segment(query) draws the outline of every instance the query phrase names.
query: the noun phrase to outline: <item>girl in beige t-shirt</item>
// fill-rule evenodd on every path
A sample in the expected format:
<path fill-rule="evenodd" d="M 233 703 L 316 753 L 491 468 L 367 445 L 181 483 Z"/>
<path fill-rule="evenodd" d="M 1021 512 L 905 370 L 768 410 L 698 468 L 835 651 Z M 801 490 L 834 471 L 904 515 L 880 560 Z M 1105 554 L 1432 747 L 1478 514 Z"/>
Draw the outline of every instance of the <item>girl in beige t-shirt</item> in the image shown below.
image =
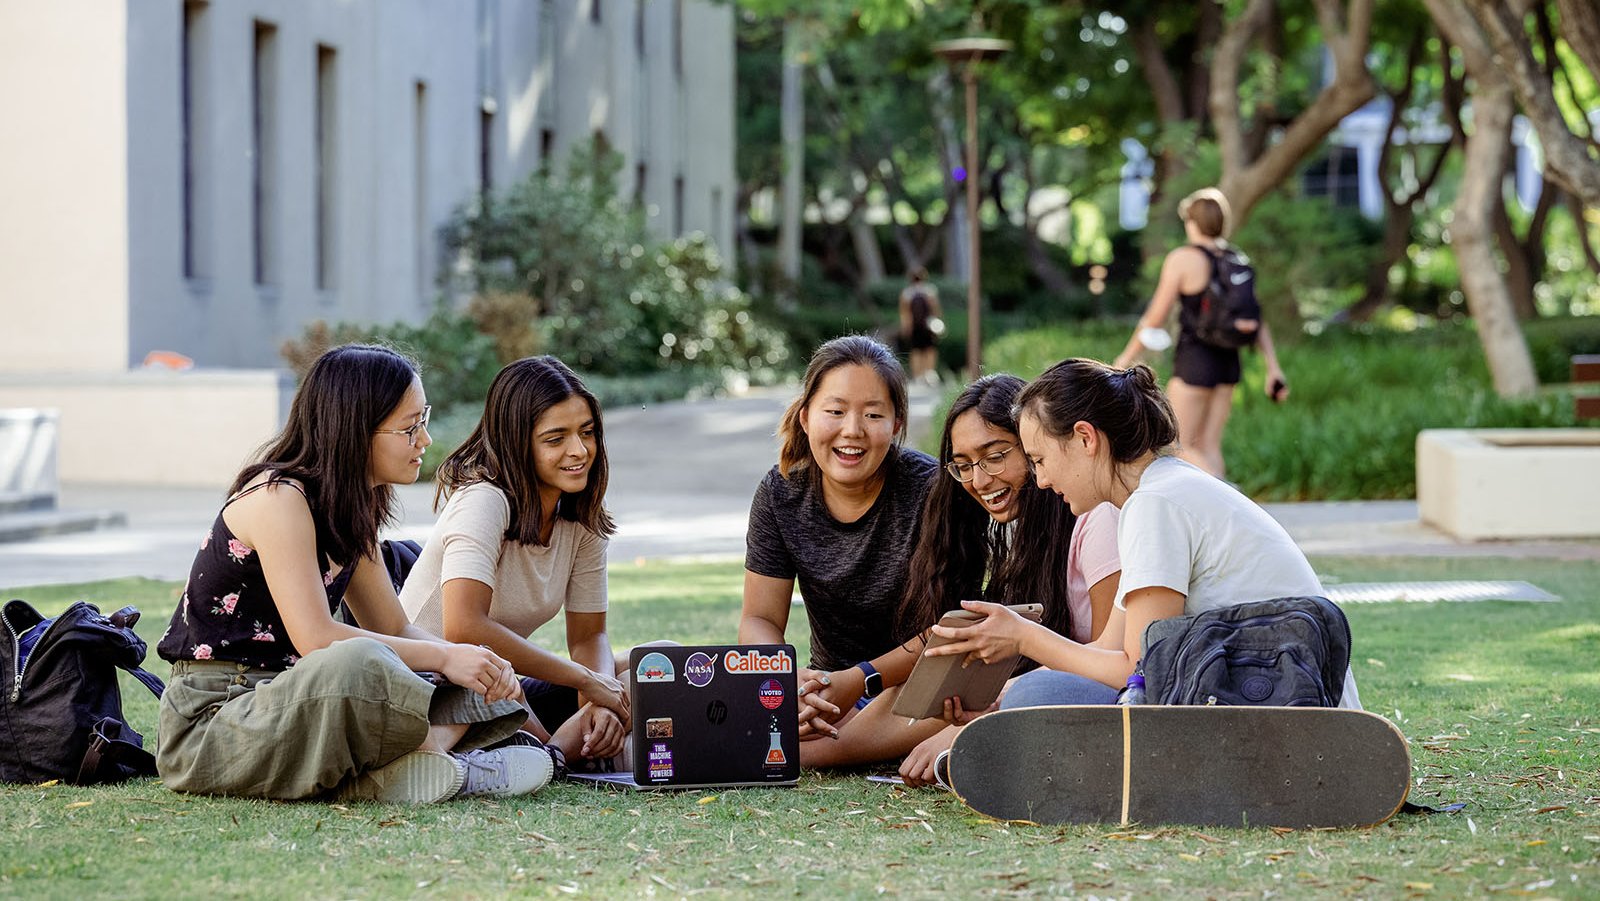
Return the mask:
<path fill-rule="evenodd" d="M 490 387 L 483 418 L 468 439 L 439 466 L 437 503 L 444 503 L 437 525 L 402 590 L 401 601 L 413 624 L 448 640 L 485 646 L 511 662 L 520 674 L 532 715 L 525 729 L 561 747 L 569 758 L 608 758 L 623 751 L 629 710 L 606 629 L 606 545 L 616 526 L 602 503 L 609 475 L 598 401 L 568 367 L 550 355 L 519 360 L 502 369 Z M 528 637 L 564 609 L 569 659 L 534 644 Z"/>

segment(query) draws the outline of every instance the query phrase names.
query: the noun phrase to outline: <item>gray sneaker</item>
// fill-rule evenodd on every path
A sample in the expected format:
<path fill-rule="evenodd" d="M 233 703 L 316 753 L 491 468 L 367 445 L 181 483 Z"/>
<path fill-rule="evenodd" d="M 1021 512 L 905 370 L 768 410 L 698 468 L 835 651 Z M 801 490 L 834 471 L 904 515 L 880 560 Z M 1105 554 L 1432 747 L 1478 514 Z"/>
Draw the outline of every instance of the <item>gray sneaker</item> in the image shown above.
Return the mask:
<path fill-rule="evenodd" d="M 508 746 L 493 750 L 478 750 L 451 756 L 462 765 L 465 777 L 457 796 L 462 797 L 481 795 L 494 796 L 507 796 L 531 794 L 550 782 L 555 770 L 551 754 L 542 747 Z"/>
<path fill-rule="evenodd" d="M 454 756 L 438 752 L 417 750 L 409 753 L 384 766 L 363 773 L 351 780 L 337 792 L 338 800 L 347 800 L 408 803 L 434 803 L 449 799 L 460 791 L 464 780 L 464 769 Z"/>

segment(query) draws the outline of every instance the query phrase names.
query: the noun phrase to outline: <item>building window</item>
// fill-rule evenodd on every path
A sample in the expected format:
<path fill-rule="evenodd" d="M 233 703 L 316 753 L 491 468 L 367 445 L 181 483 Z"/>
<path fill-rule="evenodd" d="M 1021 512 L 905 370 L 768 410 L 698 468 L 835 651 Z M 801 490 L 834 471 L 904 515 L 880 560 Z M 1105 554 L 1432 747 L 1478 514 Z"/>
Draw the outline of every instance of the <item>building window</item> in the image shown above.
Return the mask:
<path fill-rule="evenodd" d="M 493 146 L 495 126 L 495 113 L 488 109 L 482 109 L 480 113 L 479 132 L 480 145 L 479 168 L 479 190 L 483 203 L 487 204 L 493 189 Z"/>
<path fill-rule="evenodd" d="M 590 0 L 589 15 L 590 21 L 595 24 L 600 24 L 602 21 L 601 0 Z"/>
<path fill-rule="evenodd" d="M 721 243 L 722 235 L 722 189 L 718 187 L 713 187 L 710 193 L 710 236 L 712 241 Z"/>
<path fill-rule="evenodd" d="M 637 58 L 643 60 L 646 56 L 646 19 L 645 6 L 646 0 L 635 0 L 635 26 L 634 33 Z"/>
<path fill-rule="evenodd" d="M 673 48 L 673 67 L 675 76 L 681 80 L 684 72 L 683 7 L 683 0 L 673 0 L 673 24 L 672 28 Z"/>
<path fill-rule="evenodd" d="M 206 172 L 208 158 L 204 148 L 207 105 L 204 93 L 209 83 L 204 68 L 207 28 L 207 4 L 198 0 L 184 2 L 180 54 L 182 157 L 183 176 L 182 193 L 182 212 L 183 272 L 186 279 L 209 275 L 209 230 L 203 227 L 206 218 L 208 198 Z"/>
<path fill-rule="evenodd" d="M 254 281 L 258 286 L 275 283 L 277 258 L 276 201 L 277 194 L 277 123 L 276 106 L 277 28 L 273 24 L 257 20 L 254 24 L 254 49 L 251 84 L 252 134 L 252 181 L 253 203 L 252 231 L 253 237 Z"/>
<path fill-rule="evenodd" d="M 674 178 L 673 213 L 673 233 L 675 237 L 683 235 L 685 228 L 685 180 L 681 174 Z"/>
<path fill-rule="evenodd" d="M 639 162 L 636 166 L 636 177 L 634 189 L 634 205 L 641 209 L 645 208 L 648 168 L 646 162 Z"/>
<path fill-rule="evenodd" d="M 1359 208 L 1359 183 L 1358 152 L 1355 147 L 1329 146 L 1326 156 L 1310 164 L 1303 170 L 1302 187 L 1306 197 L 1327 197 L 1335 206 Z"/>
<path fill-rule="evenodd" d="M 555 148 L 555 133 L 553 129 L 545 128 L 540 130 L 540 167 L 549 172 Z"/>
<path fill-rule="evenodd" d="M 337 54 L 334 48 L 319 44 L 316 49 L 315 142 L 315 264 L 316 286 L 321 291 L 335 287 L 337 264 L 336 242 L 337 234 L 337 149 L 338 145 L 337 108 Z"/>
<path fill-rule="evenodd" d="M 428 224 L 428 129 L 427 86 L 424 81 L 415 81 L 414 120 L 414 255 L 416 287 L 420 304 L 427 304 L 427 266 L 429 257 Z"/>

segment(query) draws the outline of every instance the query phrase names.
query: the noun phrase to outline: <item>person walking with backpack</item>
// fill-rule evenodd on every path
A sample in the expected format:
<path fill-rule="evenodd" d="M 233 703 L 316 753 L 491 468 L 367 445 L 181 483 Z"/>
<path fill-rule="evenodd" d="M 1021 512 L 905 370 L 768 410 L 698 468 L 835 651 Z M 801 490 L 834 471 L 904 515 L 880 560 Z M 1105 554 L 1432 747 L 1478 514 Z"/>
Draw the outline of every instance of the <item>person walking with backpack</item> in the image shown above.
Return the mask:
<path fill-rule="evenodd" d="M 928 274 L 925 268 L 918 266 L 910 274 L 910 283 L 900 294 L 899 307 L 900 339 L 909 356 L 911 382 L 915 383 L 930 381 L 937 382 L 937 340 L 943 332 L 942 312 L 935 287 L 927 281 Z"/>
<path fill-rule="evenodd" d="M 1156 290 L 1132 337 L 1112 365 L 1121 370 L 1138 363 L 1146 350 L 1163 350 L 1168 340 L 1163 330 L 1175 303 L 1180 306 L 1180 327 L 1167 394 L 1177 418 L 1181 457 L 1220 479 L 1226 475 L 1221 441 L 1241 374 L 1240 348 L 1255 345 L 1266 362 L 1265 392 L 1276 403 L 1288 396 L 1288 386 L 1255 295 L 1255 274 L 1246 257 L 1224 241 L 1232 218 L 1226 198 L 1217 188 L 1203 188 L 1185 197 L 1178 206 L 1188 243 L 1170 252 L 1164 260 Z"/>

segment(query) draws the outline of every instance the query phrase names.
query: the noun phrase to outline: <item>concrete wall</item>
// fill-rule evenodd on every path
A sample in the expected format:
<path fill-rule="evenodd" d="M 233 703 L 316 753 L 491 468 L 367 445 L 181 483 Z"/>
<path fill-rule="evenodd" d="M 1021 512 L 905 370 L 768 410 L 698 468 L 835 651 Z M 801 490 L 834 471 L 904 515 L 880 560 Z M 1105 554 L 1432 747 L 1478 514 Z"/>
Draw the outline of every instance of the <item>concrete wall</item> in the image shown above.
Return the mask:
<path fill-rule="evenodd" d="M 0 7 L 0 177 L 0 369 L 116 371 L 125 368 L 129 322 L 127 273 L 129 266 L 125 17 L 121 4 L 73 0 L 45 3 L 5 0 Z"/>
<path fill-rule="evenodd" d="M 37 378 L 0 374 L 0 408 L 29 406 L 60 411 L 57 471 L 62 482 L 223 487 L 230 482 L 253 452 L 280 429 L 295 387 L 287 373 L 278 371 L 186 372 L 143 371 L 103 374 L 60 375 L 44 385 Z"/>

